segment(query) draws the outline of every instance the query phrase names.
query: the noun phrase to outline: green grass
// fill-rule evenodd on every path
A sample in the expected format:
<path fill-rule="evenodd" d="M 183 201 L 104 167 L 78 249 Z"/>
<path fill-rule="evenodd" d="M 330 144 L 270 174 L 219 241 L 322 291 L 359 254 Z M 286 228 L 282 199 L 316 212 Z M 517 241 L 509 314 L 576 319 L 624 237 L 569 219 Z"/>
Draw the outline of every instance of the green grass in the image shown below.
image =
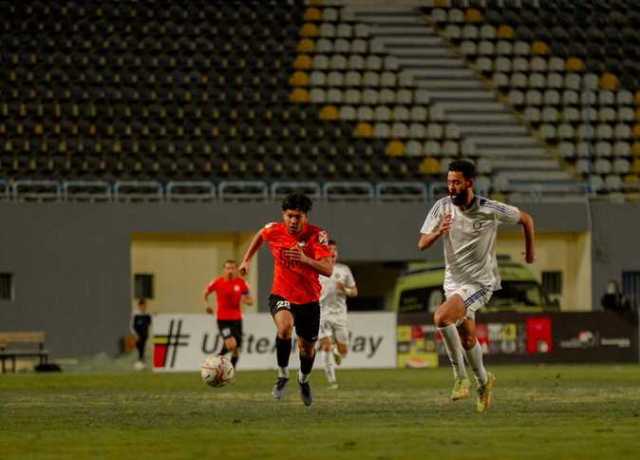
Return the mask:
<path fill-rule="evenodd" d="M 196 374 L 157 375 L 149 373 L 28 375 L 0 375 L 0 459 L 50 458 L 132 458 L 317 459 L 532 459 L 605 459 L 638 458 L 640 443 L 640 366 L 611 366 L 525 366 L 493 367 L 498 379 L 495 406 L 488 414 L 475 414 L 473 400 L 450 403 L 447 398 L 452 383 L 449 369 L 420 370 L 338 371 L 341 389 L 329 391 L 321 372 L 315 371 L 312 380 L 316 400 L 310 410 L 302 406 L 295 383 L 289 387 L 286 401 L 274 401 L 269 395 L 275 372 L 240 372 L 234 384 L 217 390 L 206 387 Z"/>

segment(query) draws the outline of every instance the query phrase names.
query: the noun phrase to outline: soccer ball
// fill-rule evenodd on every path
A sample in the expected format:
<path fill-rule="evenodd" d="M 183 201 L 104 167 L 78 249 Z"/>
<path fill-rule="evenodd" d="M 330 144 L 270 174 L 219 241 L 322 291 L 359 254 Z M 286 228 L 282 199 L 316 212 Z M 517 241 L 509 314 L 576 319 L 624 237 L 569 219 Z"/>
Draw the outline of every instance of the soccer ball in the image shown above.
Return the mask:
<path fill-rule="evenodd" d="M 205 360 L 201 366 L 201 376 L 203 381 L 208 385 L 214 387 L 220 387 L 232 382 L 234 375 L 234 368 L 229 359 L 224 356 L 210 356 Z"/>

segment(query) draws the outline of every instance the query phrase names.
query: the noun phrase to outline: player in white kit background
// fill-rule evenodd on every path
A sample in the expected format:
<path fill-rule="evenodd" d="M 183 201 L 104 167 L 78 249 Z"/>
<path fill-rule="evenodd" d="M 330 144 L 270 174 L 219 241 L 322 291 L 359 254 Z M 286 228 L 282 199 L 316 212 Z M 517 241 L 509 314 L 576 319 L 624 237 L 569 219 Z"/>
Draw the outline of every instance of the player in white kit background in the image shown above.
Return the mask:
<path fill-rule="evenodd" d="M 451 395 L 453 401 L 470 397 L 470 382 L 467 376 L 464 358 L 465 354 L 474 373 L 478 387 L 477 410 L 482 413 L 491 406 L 495 376 L 484 369 L 482 351 L 475 334 L 475 312 L 489 301 L 493 292 L 502 288 L 496 257 L 496 236 L 499 224 L 520 224 L 523 228 L 525 243 L 525 259 L 528 264 L 534 262 L 534 223 L 532 217 L 516 207 L 475 195 L 473 189 L 476 174 L 474 163 L 464 160 L 457 160 L 450 163 L 447 177 L 448 196 L 437 201 L 429 212 L 421 229 L 418 248 L 425 251 L 439 239 L 443 238 L 446 268 L 444 286 L 446 300 L 439 306 L 434 315 L 434 322 L 442 336 L 445 347 L 453 368 L 455 382 Z"/>
<path fill-rule="evenodd" d="M 357 285 L 350 269 L 346 264 L 336 263 L 339 255 L 337 245 L 334 240 L 330 240 L 328 244 L 334 264 L 333 272 L 330 278 L 322 275 L 319 277 L 322 288 L 320 300 L 321 313 L 319 337 L 320 347 L 320 360 L 324 364 L 326 377 L 332 389 L 338 389 L 335 373 L 335 364 L 339 365 L 347 355 L 349 333 L 347 323 L 347 297 L 354 297 L 358 295 Z"/>

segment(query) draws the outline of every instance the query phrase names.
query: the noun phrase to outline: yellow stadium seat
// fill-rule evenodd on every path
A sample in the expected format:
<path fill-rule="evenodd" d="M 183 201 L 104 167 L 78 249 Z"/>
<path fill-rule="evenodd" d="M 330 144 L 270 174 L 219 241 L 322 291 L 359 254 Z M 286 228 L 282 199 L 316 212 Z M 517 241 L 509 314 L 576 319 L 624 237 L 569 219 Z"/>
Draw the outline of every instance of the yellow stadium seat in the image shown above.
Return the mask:
<path fill-rule="evenodd" d="M 320 6 L 324 4 L 324 0 L 308 0 L 307 4 L 313 6 Z"/>
<path fill-rule="evenodd" d="M 569 57 L 566 62 L 565 65 L 565 69 L 570 72 L 581 72 L 585 70 L 585 65 L 583 61 L 579 58 L 577 57 Z"/>
<path fill-rule="evenodd" d="M 620 84 L 618 78 L 613 74 L 609 72 L 605 72 L 600 78 L 599 82 L 600 88 L 611 91 L 616 91 L 619 87 Z"/>
<path fill-rule="evenodd" d="M 308 86 L 309 84 L 309 76 L 306 72 L 298 71 L 294 72 L 294 73 L 289 80 L 289 83 L 293 86 Z"/>
<path fill-rule="evenodd" d="M 312 52 L 315 48 L 315 42 L 312 40 L 307 38 L 303 38 L 305 39 L 300 40 L 297 46 L 297 52 L 300 53 L 307 53 Z"/>
<path fill-rule="evenodd" d="M 312 23 L 305 23 L 302 27 L 300 31 L 300 35 L 303 37 L 317 37 L 319 34 L 319 30 L 318 26 Z"/>
<path fill-rule="evenodd" d="M 640 123 L 636 123 L 633 128 L 633 134 L 634 138 L 639 139 L 640 139 Z"/>
<path fill-rule="evenodd" d="M 624 177 L 623 183 L 627 185 L 640 185 L 640 177 L 634 174 L 629 174 Z"/>
<path fill-rule="evenodd" d="M 290 93 L 289 97 L 290 101 L 296 103 L 306 103 L 310 102 L 310 97 L 309 93 L 306 89 L 300 88 L 296 88 Z"/>
<path fill-rule="evenodd" d="M 327 121 L 334 121 L 338 119 L 338 111 L 336 107 L 332 105 L 328 105 L 328 106 L 323 107 L 320 112 L 320 119 Z"/>
<path fill-rule="evenodd" d="M 537 55 L 547 55 L 550 53 L 550 49 L 548 45 L 544 42 L 538 40 L 533 42 L 531 49 L 532 54 Z"/>
<path fill-rule="evenodd" d="M 496 37 L 499 39 L 513 39 L 514 37 L 514 32 L 512 27 L 508 25 L 503 25 L 499 26 L 496 32 Z"/>
<path fill-rule="evenodd" d="M 477 23 L 482 22 L 484 18 L 482 14 L 478 9 L 474 8 L 470 8 L 465 11 L 465 22 L 470 23 Z"/>
<path fill-rule="evenodd" d="M 321 21 L 322 19 L 322 12 L 317 8 L 311 7 L 306 10 L 304 14 L 304 20 L 307 21 Z"/>
<path fill-rule="evenodd" d="M 373 136 L 373 132 L 374 132 L 373 128 L 370 123 L 363 122 L 359 122 L 361 123 L 358 123 L 355 129 L 354 134 L 356 137 L 360 137 L 369 138 Z"/>
<path fill-rule="evenodd" d="M 294 62 L 293 67 L 298 70 L 307 70 L 312 68 L 312 64 L 313 64 L 312 60 L 310 56 L 305 54 L 301 54 L 296 57 L 296 58 Z"/>
<path fill-rule="evenodd" d="M 632 145 L 631 150 L 632 156 L 636 157 L 640 157 L 640 142 L 636 142 Z"/>
<path fill-rule="evenodd" d="M 631 171 L 636 174 L 640 174 L 640 158 L 636 158 L 633 162 L 631 167 Z"/>
<path fill-rule="evenodd" d="M 426 157 L 421 163 L 419 167 L 420 173 L 424 175 L 432 175 L 440 173 L 440 164 L 438 160 L 432 157 Z"/>
<path fill-rule="evenodd" d="M 435 7 L 433 8 L 447 8 L 450 6 L 449 1 L 450 0 L 434 0 L 433 6 Z"/>
<path fill-rule="evenodd" d="M 405 150 L 405 144 L 398 140 L 393 140 L 387 144 L 385 152 L 387 156 L 396 157 L 403 155 Z"/>

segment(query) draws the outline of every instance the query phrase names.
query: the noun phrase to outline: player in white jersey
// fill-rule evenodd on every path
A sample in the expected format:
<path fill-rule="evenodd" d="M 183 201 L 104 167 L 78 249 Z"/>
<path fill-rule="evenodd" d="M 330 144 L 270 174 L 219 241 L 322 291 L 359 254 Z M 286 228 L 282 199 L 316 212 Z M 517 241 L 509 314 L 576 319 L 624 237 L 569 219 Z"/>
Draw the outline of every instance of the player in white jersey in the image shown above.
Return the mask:
<path fill-rule="evenodd" d="M 320 299 L 321 313 L 319 337 L 320 347 L 320 358 L 325 367 L 325 374 L 332 390 L 338 388 L 336 380 L 334 362 L 339 365 L 346 356 L 348 352 L 347 306 L 346 297 L 355 297 L 358 293 L 356 282 L 350 269 L 346 264 L 336 263 L 338 256 L 338 249 L 335 241 L 330 240 L 328 244 L 334 266 L 332 276 L 327 278 L 321 274 L 319 278 L 322 288 Z M 332 343 L 335 342 L 335 348 Z"/>
<path fill-rule="evenodd" d="M 465 355 L 474 373 L 478 387 L 477 410 L 481 413 L 491 406 L 495 376 L 485 370 L 482 357 L 482 350 L 475 337 L 475 312 L 489 301 L 493 292 L 501 288 L 495 249 L 497 229 L 501 223 L 522 225 L 525 239 L 525 259 L 528 264 L 534 262 L 534 224 L 531 216 L 515 207 L 474 195 L 475 165 L 469 161 L 457 160 L 450 164 L 447 178 L 448 186 L 448 196 L 437 201 L 426 217 L 418 244 L 420 250 L 428 249 L 438 238 L 443 237 L 446 268 L 444 286 L 446 300 L 439 306 L 434 315 L 434 322 L 442 336 L 448 356 L 452 364 L 455 382 L 451 396 L 452 400 L 469 398 L 470 382 L 467 375 L 464 359 Z"/>

